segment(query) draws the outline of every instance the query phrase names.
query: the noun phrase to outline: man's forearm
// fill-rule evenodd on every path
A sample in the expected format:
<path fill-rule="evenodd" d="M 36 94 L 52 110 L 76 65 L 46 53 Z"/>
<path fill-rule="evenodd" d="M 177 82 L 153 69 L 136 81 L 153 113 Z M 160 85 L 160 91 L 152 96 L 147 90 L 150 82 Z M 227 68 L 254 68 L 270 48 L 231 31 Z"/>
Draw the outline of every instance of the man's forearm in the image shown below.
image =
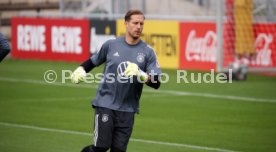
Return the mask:
<path fill-rule="evenodd" d="M 83 67 L 86 73 L 87 73 L 93 69 L 95 67 L 96 67 L 91 60 L 92 59 L 89 59 L 87 60 L 80 65 L 81 66 Z"/>
<path fill-rule="evenodd" d="M 0 62 L 9 54 L 10 50 L 11 49 L 1 49 L 0 52 Z"/>
<path fill-rule="evenodd" d="M 151 87 L 155 89 L 158 89 L 160 87 L 161 83 L 159 80 L 159 75 L 153 75 L 155 76 L 150 76 L 150 77 L 147 83 L 146 84 Z"/>

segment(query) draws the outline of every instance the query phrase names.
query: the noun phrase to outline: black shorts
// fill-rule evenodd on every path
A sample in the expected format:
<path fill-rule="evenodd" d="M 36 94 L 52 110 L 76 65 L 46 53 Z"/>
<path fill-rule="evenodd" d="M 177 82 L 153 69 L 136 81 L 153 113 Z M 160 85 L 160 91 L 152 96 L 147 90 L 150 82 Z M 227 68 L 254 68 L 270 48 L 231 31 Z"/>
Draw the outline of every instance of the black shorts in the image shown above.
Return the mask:
<path fill-rule="evenodd" d="M 95 107 L 95 112 L 94 133 L 94 146 L 96 147 L 109 148 L 115 148 L 119 149 L 123 151 L 126 151 L 128 142 L 131 135 L 134 123 L 134 117 L 135 113 L 133 112 L 122 112 L 100 107 Z"/>

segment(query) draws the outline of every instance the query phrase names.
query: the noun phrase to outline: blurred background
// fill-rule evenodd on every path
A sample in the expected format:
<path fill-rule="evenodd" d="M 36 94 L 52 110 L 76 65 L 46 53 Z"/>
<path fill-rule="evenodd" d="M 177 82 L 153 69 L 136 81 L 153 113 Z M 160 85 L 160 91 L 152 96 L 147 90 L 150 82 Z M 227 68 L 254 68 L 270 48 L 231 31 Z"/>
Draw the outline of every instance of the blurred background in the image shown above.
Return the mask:
<path fill-rule="evenodd" d="M 275 38 L 276 4 L 275 0 L 210 0 L 152 0 L 148 1 L 144 0 L 1 0 L 0 7 L 0 32 L 8 38 L 12 44 L 13 50 L 12 57 L 17 58 L 21 58 L 27 54 L 22 53 L 18 47 L 18 24 L 28 24 L 23 20 L 17 17 L 23 17 L 27 20 L 33 19 L 30 23 L 35 23 L 41 19 L 51 19 L 61 20 L 70 18 L 72 23 L 76 19 L 83 19 L 89 22 L 90 29 L 81 29 L 90 34 L 80 38 L 89 40 L 88 44 L 82 43 L 82 47 L 86 47 L 90 48 L 89 54 L 93 54 L 101 45 L 105 40 L 124 34 L 120 32 L 123 27 L 120 25 L 126 11 L 130 9 L 139 9 L 143 11 L 147 17 L 148 25 L 145 29 L 143 39 L 155 49 L 162 67 L 167 68 L 175 68 L 204 70 L 215 69 L 219 72 L 227 71 L 227 69 L 240 70 L 241 67 L 249 67 L 249 71 L 258 72 L 275 72 L 276 55 L 275 50 Z M 48 52 L 52 44 L 46 42 L 52 39 L 46 37 L 45 43 Z M 26 58 L 41 58 L 38 54 L 31 57 L 23 57 Z M 53 55 L 47 59 L 60 58 Z M 21 40 L 26 40 L 28 37 L 23 36 Z M 197 67 L 196 64 L 202 65 L 203 68 Z M 30 48 L 31 51 L 36 51 L 36 48 Z M 169 59 L 171 62 L 165 62 L 164 59 Z M 49 33 L 48 26 L 45 32 Z M 35 44 L 31 40 L 29 44 Z M 158 21 L 163 21 L 159 25 Z M 163 29 L 157 30 L 158 27 Z"/>

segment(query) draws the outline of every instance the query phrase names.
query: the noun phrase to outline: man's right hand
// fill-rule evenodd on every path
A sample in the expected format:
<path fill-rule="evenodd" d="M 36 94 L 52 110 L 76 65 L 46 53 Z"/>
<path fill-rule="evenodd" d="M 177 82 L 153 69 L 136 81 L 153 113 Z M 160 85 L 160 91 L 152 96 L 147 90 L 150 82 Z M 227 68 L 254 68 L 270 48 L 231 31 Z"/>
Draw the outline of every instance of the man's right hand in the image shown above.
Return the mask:
<path fill-rule="evenodd" d="M 83 82 L 86 75 L 86 73 L 83 67 L 81 66 L 80 66 L 71 74 L 70 79 L 71 77 L 71 82 L 77 84 L 81 82 L 82 80 Z"/>

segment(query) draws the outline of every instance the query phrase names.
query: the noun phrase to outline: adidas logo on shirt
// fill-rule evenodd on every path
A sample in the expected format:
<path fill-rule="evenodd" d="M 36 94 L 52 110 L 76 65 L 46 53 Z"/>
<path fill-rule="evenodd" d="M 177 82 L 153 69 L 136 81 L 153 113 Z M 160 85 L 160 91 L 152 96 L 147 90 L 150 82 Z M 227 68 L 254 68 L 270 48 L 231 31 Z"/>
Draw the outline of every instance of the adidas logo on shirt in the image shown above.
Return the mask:
<path fill-rule="evenodd" d="M 117 52 L 112 55 L 114 56 L 120 56 L 118 52 Z"/>

